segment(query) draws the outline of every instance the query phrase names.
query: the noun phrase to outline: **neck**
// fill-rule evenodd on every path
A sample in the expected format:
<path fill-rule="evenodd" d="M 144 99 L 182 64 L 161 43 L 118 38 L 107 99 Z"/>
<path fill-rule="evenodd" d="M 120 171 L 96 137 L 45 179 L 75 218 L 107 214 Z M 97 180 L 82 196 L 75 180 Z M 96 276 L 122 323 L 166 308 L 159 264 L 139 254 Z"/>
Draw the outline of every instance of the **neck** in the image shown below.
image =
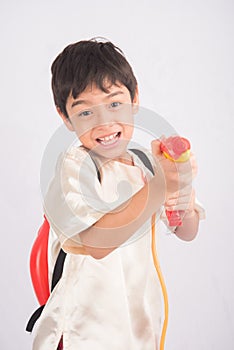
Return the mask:
<path fill-rule="evenodd" d="M 129 165 L 133 166 L 134 164 L 133 160 L 131 155 L 126 151 L 125 153 L 115 158 L 112 158 L 108 159 L 100 155 L 93 153 L 94 157 L 98 157 L 98 158 L 101 163 L 105 163 L 111 161 L 115 161 Z"/>
<path fill-rule="evenodd" d="M 133 160 L 130 154 L 126 152 L 125 155 L 119 157 L 114 159 L 112 159 L 121 163 L 123 163 L 129 165 L 134 165 Z"/>

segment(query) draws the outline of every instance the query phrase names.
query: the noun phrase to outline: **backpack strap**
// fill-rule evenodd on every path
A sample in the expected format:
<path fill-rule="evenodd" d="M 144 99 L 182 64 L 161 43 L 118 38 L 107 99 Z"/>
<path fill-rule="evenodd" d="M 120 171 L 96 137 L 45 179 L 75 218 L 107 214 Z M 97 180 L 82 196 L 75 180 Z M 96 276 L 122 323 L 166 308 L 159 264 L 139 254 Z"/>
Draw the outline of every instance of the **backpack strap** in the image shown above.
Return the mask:
<path fill-rule="evenodd" d="M 53 275 L 52 273 L 51 293 L 55 287 L 62 276 L 64 263 L 65 259 L 66 259 L 67 253 L 62 250 L 64 249 L 60 249 L 54 268 Z M 136 154 L 148 170 L 154 175 L 154 172 L 153 167 L 149 159 L 146 154 L 142 151 L 138 149 L 129 149 L 135 154 Z M 33 314 L 29 320 L 26 327 L 26 331 L 31 332 L 32 332 L 34 326 L 36 322 L 40 316 L 44 308 L 45 304 L 39 307 Z M 100 172 L 96 163 L 93 158 L 89 152 L 91 158 L 95 166 L 97 172 L 97 176 L 100 183 L 101 181 L 101 177 Z"/>
<path fill-rule="evenodd" d="M 36 322 L 40 316 L 44 308 L 45 304 L 43 305 L 42 305 L 37 309 L 36 310 L 32 315 L 29 320 L 26 327 L 26 331 L 28 332 L 32 332 L 34 326 Z"/>
<path fill-rule="evenodd" d="M 151 162 L 148 157 L 142 150 L 138 149 L 130 149 L 130 151 L 131 151 L 139 157 L 139 158 L 148 170 L 154 175 L 155 173 Z"/>
<path fill-rule="evenodd" d="M 67 253 L 62 249 L 61 248 L 57 257 L 53 272 L 52 276 L 51 291 L 51 293 L 60 279 L 62 275 L 64 263 Z"/>

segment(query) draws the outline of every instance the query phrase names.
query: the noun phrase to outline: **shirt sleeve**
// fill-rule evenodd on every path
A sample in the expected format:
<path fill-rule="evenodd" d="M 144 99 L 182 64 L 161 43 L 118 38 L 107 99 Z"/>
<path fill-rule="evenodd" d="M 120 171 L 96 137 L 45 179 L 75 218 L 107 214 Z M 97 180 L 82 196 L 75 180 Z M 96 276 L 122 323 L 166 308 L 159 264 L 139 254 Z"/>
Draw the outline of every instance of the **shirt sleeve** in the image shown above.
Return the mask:
<path fill-rule="evenodd" d="M 111 210 L 108 204 L 102 200 L 102 189 L 97 174 L 97 170 L 93 161 L 88 153 L 78 147 L 76 147 L 61 156 L 57 165 L 54 177 L 49 187 L 44 200 L 44 208 L 45 214 L 53 230 L 57 235 L 64 248 L 69 239 L 69 246 L 72 242 L 77 247 L 83 245 L 78 234 L 91 226 L 107 213 Z"/>

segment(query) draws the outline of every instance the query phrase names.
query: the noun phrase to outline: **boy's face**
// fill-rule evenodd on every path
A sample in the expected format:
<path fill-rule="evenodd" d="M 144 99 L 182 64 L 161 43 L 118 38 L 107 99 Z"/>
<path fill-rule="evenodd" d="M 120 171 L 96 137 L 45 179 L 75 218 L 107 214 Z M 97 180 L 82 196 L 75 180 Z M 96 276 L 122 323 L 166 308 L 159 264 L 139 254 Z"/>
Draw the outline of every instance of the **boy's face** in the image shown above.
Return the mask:
<path fill-rule="evenodd" d="M 132 137 L 134 125 L 134 114 L 138 105 L 138 91 L 132 102 L 129 91 L 122 83 L 117 85 L 107 85 L 108 89 L 107 93 L 96 87 L 96 85 L 89 86 L 75 99 L 70 95 L 67 101 L 66 107 L 69 119 L 60 114 L 69 130 L 75 131 L 80 141 L 85 147 L 106 158 L 116 158 L 125 156 L 128 143 Z"/>

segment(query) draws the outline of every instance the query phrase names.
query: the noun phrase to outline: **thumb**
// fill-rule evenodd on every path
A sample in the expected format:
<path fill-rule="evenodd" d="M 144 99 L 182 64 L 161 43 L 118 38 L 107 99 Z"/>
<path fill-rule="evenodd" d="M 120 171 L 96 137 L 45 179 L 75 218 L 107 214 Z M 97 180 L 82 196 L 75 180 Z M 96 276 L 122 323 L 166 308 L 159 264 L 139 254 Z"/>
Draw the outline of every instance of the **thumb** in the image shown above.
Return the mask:
<path fill-rule="evenodd" d="M 161 148 L 160 149 L 161 145 L 161 141 L 159 139 L 155 139 L 157 140 L 153 140 L 151 143 L 151 146 L 152 152 L 154 156 L 160 156 L 162 155 Z"/>

